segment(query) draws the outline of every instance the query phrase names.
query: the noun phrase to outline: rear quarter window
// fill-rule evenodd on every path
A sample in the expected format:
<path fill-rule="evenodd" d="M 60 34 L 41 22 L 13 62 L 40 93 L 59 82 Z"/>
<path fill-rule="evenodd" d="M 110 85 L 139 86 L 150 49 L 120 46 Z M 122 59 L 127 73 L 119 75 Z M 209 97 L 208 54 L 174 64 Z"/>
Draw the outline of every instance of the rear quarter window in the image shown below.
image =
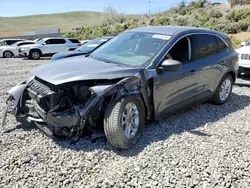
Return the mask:
<path fill-rule="evenodd" d="M 80 43 L 80 41 L 76 39 L 69 39 L 69 41 L 71 41 L 73 43 Z"/>
<path fill-rule="evenodd" d="M 227 45 L 218 37 L 213 35 L 201 34 L 202 35 L 197 35 L 196 38 L 197 47 L 196 54 L 196 58 L 199 59 L 205 57 L 210 56 L 225 50 L 226 48 L 227 50 Z"/>
<path fill-rule="evenodd" d="M 224 41 L 223 41 L 218 37 L 217 36 L 218 48 L 218 52 L 221 52 L 227 49 L 227 46 Z"/>

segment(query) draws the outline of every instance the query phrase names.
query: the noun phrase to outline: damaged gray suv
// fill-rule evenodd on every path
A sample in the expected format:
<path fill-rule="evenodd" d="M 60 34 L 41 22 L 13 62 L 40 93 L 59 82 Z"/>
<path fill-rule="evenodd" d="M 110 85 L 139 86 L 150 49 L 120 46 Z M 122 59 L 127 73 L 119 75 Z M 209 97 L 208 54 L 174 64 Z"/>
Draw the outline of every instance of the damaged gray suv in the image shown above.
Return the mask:
<path fill-rule="evenodd" d="M 70 138 L 80 138 L 85 132 L 103 130 L 109 142 L 115 147 L 127 149 L 132 147 L 140 136 L 143 130 L 145 121 L 158 119 L 163 116 L 176 111 L 208 100 L 217 105 L 225 104 L 229 98 L 236 78 L 237 66 L 237 54 L 232 47 L 230 40 L 226 35 L 215 31 L 189 27 L 165 26 L 139 28 L 123 32 L 96 50 L 87 57 L 74 57 L 40 66 L 33 71 L 31 77 L 21 84 L 9 90 L 8 107 L 6 113 L 13 114 L 19 122 L 23 123 L 27 122 L 36 124 L 42 131 L 51 136 L 62 136 Z"/>

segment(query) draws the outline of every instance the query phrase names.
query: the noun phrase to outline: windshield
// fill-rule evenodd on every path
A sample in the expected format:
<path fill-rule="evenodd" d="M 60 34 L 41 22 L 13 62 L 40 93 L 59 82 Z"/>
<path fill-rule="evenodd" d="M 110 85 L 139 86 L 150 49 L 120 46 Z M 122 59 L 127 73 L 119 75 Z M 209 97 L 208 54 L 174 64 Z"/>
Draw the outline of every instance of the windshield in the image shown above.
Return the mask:
<path fill-rule="evenodd" d="M 87 52 L 87 53 L 92 51 L 99 46 L 109 40 L 110 39 L 104 38 L 100 38 L 102 39 L 98 39 L 92 40 L 84 44 L 76 50 L 83 52 Z"/>
<path fill-rule="evenodd" d="M 41 39 L 37 41 L 36 40 L 35 44 L 43 44 L 45 41 L 45 39 Z"/>
<path fill-rule="evenodd" d="M 0 46 L 7 45 L 5 41 L 0 41 Z"/>
<path fill-rule="evenodd" d="M 9 46 L 13 47 L 17 47 L 17 44 L 20 42 L 17 42 L 11 45 Z"/>
<path fill-rule="evenodd" d="M 245 46 L 250 46 L 250 41 L 248 41 Z"/>
<path fill-rule="evenodd" d="M 92 53 L 90 57 L 103 61 L 122 65 L 133 66 L 144 66 L 150 63 L 152 60 L 169 40 L 172 37 L 168 35 L 150 33 L 140 32 L 124 32 L 113 39 L 96 50 Z"/>

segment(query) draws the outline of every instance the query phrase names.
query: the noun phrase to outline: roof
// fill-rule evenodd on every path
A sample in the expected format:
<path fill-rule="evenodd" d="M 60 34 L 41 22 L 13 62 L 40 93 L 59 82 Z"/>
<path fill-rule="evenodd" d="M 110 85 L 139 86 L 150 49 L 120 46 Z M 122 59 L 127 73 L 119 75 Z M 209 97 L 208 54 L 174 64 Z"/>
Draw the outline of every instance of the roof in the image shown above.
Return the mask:
<path fill-rule="evenodd" d="M 13 38 L 7 38 L 5 39 L 0 39 L 0 41 L 13 40 L 24 40 L 26 39 Z"/>
<path fill-rule="evenodd" d="M 23 40 L 25 41 L 21 41 L 14 43 L 17 44 L 28 42 L 35 42 L 31 40 Z"/>
<path fill-rule="evenodd" d="M 45 40 L 52 39 L 67 39 L 69 38 L 59 37 L 47 37 L 43 38 L 40 38 Z"/>
<path fill-rule="evenodd" d="M 193 27 L 177 26 L 150 26 L 148 27 L 140 27 L 135 29 L 129 30 L 132 31 L 143 32 L 156 33 L 170 35 L 174 35 L 181 32 L 188 31 L 194 31 L 192 32 L 199 31 L 205 31 L 207 32 L 220 33 L 212 30 L 206 29 L 205 29 L 197 27 Z"/>
<path fill-rule="evenodd" d="M 105 37 L 100 37 L 100 39 L 110 39 L 114 37 L 115 36 L 103 36 Z"/>

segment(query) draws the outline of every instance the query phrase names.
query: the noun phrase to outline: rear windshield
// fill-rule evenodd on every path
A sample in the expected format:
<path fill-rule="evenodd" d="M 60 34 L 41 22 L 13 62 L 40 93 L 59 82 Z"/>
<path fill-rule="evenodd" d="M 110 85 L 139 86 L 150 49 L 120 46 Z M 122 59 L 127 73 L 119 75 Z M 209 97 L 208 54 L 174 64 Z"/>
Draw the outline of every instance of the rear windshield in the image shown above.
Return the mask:
<path fill-rule="evenodd" d="M 73 43 L 80 43 L 79 40 L 75 39 L 68 39 Z"/>

